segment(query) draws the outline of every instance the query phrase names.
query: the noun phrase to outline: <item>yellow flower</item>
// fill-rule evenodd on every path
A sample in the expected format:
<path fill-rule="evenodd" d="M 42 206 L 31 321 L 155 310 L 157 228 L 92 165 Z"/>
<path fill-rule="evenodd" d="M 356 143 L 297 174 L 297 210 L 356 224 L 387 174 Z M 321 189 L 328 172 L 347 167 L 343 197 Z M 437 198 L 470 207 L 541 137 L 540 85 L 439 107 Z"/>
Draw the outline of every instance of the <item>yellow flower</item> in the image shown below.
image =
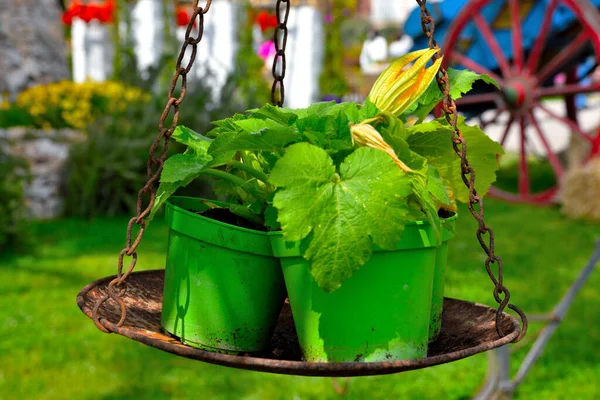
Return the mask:
<path fill-rule="evenodd" d="M 368 97 L 368 99 L 376 105 L 379 110 L 399 116 L 415 101 L 425 92 L 435 77 L 441 65 L 442 57 L 438 58 L 431 67 L 426 68 L 426 65 L 440 49 L 426 49 L 409 53 L 401 57 L 391 64 L 381 75 L 375 83 Z"/>
<path fill-rule="evenodd" d="M 22 92 L 15 101 L 16 105 L 25 109 L 34 117 L 39 125 L 47 127 L 57 114 L 67 126 L 78 129 L 83 129 L 104 113 L 118 113 L 123 111 L 132 103 L 147 102 L 151 99 L 149 94 L 137 88 L 131 88 L 118 82 L 107 82 L 99 83 L 93 82 L 75 83 L 71 81 L 66 80 L 55 83 L 35 86 Z M 99 106 L 95 100 L 99 98 L 106 100 L 98 103 L 104 104 Z"/>

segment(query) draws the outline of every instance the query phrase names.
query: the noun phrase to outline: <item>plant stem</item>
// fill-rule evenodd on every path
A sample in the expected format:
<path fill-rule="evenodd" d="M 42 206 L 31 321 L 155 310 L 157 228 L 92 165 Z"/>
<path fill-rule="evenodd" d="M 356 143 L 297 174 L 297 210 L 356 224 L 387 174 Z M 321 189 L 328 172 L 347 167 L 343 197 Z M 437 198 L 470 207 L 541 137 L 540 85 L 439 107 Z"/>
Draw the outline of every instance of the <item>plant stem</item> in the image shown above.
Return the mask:
<path fill-rule="evenodd" d="M 368 124 L 373 125 L 373 123 L 380 122 L 384 118 L 380 115 L 377 115 L 377 116 L 366 120 L 361 122 L 361 124 Z"/>
<path fill-rule="evenodd" d="M 262 172 L 252 167 L 248 164 L 244 163 L 234 160 L 229 160 L 228 165 L 241 170 L 247 173 L 253 177 L 264 183 L 268 183 L 268 176 Z"/>

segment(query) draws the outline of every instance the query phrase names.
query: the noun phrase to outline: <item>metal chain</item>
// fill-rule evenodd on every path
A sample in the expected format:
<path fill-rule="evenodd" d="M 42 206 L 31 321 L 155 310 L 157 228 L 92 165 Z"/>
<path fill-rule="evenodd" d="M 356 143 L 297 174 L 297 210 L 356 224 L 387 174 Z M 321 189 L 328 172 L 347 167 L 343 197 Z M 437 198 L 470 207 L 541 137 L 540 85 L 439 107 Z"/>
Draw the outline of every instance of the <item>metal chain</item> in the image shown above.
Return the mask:
<path fill-rule="evenodd" d="M 469 202 L 468 207 L 471 213 L 478 223 L 477 238 L 487 257 L 485 264 L 486 270 L 494 285 L 493 295 L 499 305 L 496 314 L 496 329 L 500 337 L 505 336 L 500 324 L 502 314 L 507 307 L 515 312 L 520 316 L 522 324 L 521 332 L 514 342 L 519 342 L 527 332 L 528 324 L 527 317 L 521 309 L 510 303 L 510 293 L 503 283 L 503 265 L 501 260 L 495 253 L 495 242 L 494 233 L 491 228 L 486 225 L 484 219 L 484 203 L 483 198 L 479 196 L 475 188 L 475 172 L 472 168 L 467 158 L 467 143 L 457 126 L 458 116 L 455 102 L 451 97 L 449 79 L 446 69 L 442 66 L 437 74 L 437 83 L 443 94 L 442 108 L 445 118 L 452 128 L 452 138 L 454 150 L 461 160 L 461 171 L 462 179 L 469 190 Z M 428 37 L 430 49 L 439 48 L 434 38 L 435 24 L 426 6 L 427 0 L 416 0 L 421 10 L 421 23 L 424 34 Z M 492 264 L 497 264 L 498 270 L 497 277 L 492 270 Z M 439 52 L 434 57 L 435 61 L 441 57 Z M 488 241 L 484 240 L 488 234 Z"/>
<path fill-rule="evenodd" d="M 291 6 L 291 0 L 277 0 L 276 5 L 276 15 L 278 24 L 274 33 L 274 40 L 276 52 L 273 63 L 272 69 L 272 73 L 274 80 L 271 91 L 271 100 L 273 104 L 279 107 L 283 106 L 285 94 L 284 81 L 286 70 L 286 57 L 285 52 L 287 44 L 288 34 L 288 29 L 287 25 Z M 282 2 L 285 4 L 285 9 L 282 16 L 281 7 Z"/>
<path fill-rule="evenodd" d="M 149 158 L 147 167 L 148 181 L 138 193 L 136 209 L 136 216 L 130 219 L 127 227 L 125 248 L 121 251 L 118 260 L 118 273 L 116 278 L 109 283 L 106 294 L 95 304 L 92 317 L 97 327 L 106 333 L 110 332 L 100 320 L 99 311 L 100 307 L 110 299 L 117 303 L 121 311 L 121 316 L 117 326 L 122 326 L 126 318 L 127 310 L 123 297 L 127 291 L 126 280 L 136 266 L 137 258 L 137 249 L 142 239 L 146 227 L 144 219 L 148 216 L 155 202 L 156 191 L 155 184 L 159 178 L 167 155 L 169 142 L 172 134 L 177 125 L 179 116 L 179 108 L 185 97 L 187 90 L 187 75 L 193 66 L 197 53 L 197 48 L 202 39 L 204 31 L 204 15 L 209 11 L 212 0 L 206 0 L 206 4 L 203 8 L 198 5 L 200 0 L 193 0 L 193 13 L 186 30 L 185 39 L 176 62 L 176 68 L 167 97 L 167 102 L 158 124 L 159 133 L 149 150 Z M 132 257 L 129 266 L 123 273 L 124 256 Z M 198 32 L 196 37 L 191 37 L 196 20 L 198 24 Z M 187 50 L 191 49 L 187 64 L 182 66 Z M 133 241 L 132 241 L 134 225 L 139 225 L 139 230 Z M 144 199 L 149 197 L 147 205 L 143 207 Z M 172 117 L 171 124 L 167 123 L 168 117 Z M 174 97 L 179 88 L 179 97 Z"/>

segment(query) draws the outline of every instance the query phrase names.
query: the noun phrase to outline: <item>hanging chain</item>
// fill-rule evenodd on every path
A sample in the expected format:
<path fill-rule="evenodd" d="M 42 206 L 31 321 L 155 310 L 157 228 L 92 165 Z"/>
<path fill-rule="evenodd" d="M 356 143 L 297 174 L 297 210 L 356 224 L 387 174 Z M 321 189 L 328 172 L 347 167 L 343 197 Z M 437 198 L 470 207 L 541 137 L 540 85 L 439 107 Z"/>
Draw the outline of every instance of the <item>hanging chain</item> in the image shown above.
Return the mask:
<path fill-rule="evenodd" d="M 487 257 L 485 265 L 488 274 L 494 285 L 493 295 L 499 305 L 496 314 L 496 329 L 500 337 L 505 336 L 500 326 L 502 314 L 507 307 L 515 312 L 520 316 L 522 323 L 522 328 L 519 336 L 515 339 L 515 343 L 521 340 L 527 332 L 528 324 L 527 317 L 521 309 L 510 303 L 510 293 L 503 283 L 503 267 L 501 259 L 495 255 L 495 244 L 494 233 L 491 228 L 486 225 L 484 219 L 484 203 L 483 198 L 479 196 L 475 188 L 475 172 L 472 168 L 467 158 L 467 144 L 461 132 L 457 127 L 458 117 L 456 105 L 450 94 L 450 87 L 448 75 L 446 70 L 442 65 L 437 76 L 437 83 L 443 94 L 442 108 L 446 119 L 452 128 L 452 138 L 454 150 L 461 160 L 461 171 L 462 179 L 469 190 L 469 201 L 468 208 L 478 223 L 477 238 Z M 421 10 L 421 23 L 424 34 L 428 37 L 430 49 L 439 48 L 434 38 L 435 24 L 426 6 L 427 0 L 416 0 Z M 497 277 L 492 270 L 492 264 L 497 264 L 498 270 Z M 435 61 L 442 56 L 438 53 L 434 57 Z M 488 234 L 488 241 L 484 240 Z"/>
<path fill-rule="evenodd" d="M 187 89 L 187 75 L 193 66 L 197 53 L 197 48 L 202 39 L 204 31 L 204 15 L 209 11 L 212 0 L 206 0 L 206 4 L 203 8 L 198 5 L 200 0 L 193 0 L 193 12 L 185 34 L 185 39 L 176 62 L 176 68 L 167 97 L 167 102 L 158 124 L 159 133 L 149 150 L 149 158 L 147 167 L 148 181 L 139 192 L 137 197 L 136 216 L 130 219 L 127 227 L 125 248 L 120 252 L 118 260 L 118 276 L 108 284 L 107 293 L 95 304 L 92 317 L 97 327 L 107 333 L 111 332 L 101 323 L 98 311 L 101 306 L 110 299 L 117 303 L 121 312 L 121 316 L 117 326 L 122 326 L 126 318 L 127 310 L 123 297 L 127 291 L 126 280 L 136 266 L 137 258 L 137 249 L 142 239 L 146 226 L 145 219 L 150 213 L 155 201 L 156 191 L 155 184 L 159 178 L 167 155 L 169 142 L 172 134 L 177 125 L 179 117 L 179 108 L 185 97 Z M 124 257 L 131 257 L 128 269 L 123 273 Z M 198 32 L 196 37 L 191 36 L 193 31 L 196 20 L 198 20 Z M 188 48 L 192 49 L 186 65 L 182 66 Z M 140 229 L 132 242 L 134 225 L 138 225 Z M 148 203 L 144 209 L 144 199 L 149 197 Z M 165 123 L 171 115 L 172 120 L 170 124 Z M 179 97 L 174 97 L 179 88 Z"/>
<path fill-rule="evenodd" d="M 279 107 L 283 106 L 285 95 L 284 80 L 286 72 L 286 57 L 285 52 L 287 44 L 288 34 L 288 29 L 287 24 L 290 11 L 291 0 L 277 0 L 276 5 L 276 15 L 278 23 L 274 33 L 274 40 L 276 52 L 273 63 L 272 69 L 272 73 L 274 80 L 271 91 L 271 100 L 273 104 Z M 286 5 L 282 16 L 281 7 L 282 2 Z"/>

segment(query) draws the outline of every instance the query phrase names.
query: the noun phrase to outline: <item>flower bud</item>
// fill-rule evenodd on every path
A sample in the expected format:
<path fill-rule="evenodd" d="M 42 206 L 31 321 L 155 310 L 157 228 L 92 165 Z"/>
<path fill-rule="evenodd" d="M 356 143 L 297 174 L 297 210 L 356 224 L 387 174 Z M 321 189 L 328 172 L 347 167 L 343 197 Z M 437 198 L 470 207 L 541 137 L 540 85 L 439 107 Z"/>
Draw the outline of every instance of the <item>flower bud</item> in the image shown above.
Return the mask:
<path fill-rule="evenodd" d="M 442 57 L 440 57 L 428 68 L 425 66 L 440 49 L 425 49 L 406 54 L 395 61 L 382 73 L 375 83 L 368 97 L 381 111 L 388 112 L 398 117 L 426 91 L 429 86 L 434 79 L 441 65 Z"/>

